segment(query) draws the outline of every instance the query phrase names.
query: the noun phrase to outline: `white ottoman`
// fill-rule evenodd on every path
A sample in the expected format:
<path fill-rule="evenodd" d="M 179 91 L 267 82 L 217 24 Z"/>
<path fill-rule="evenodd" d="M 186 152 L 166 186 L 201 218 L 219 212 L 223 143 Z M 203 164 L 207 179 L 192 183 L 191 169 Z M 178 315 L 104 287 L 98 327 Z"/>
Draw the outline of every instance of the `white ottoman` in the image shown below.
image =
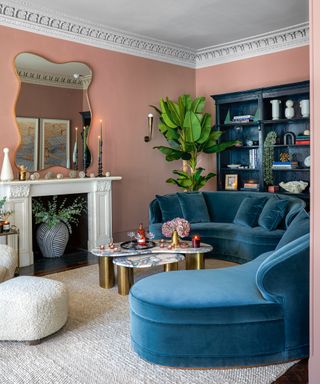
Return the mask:
<path fill-rule="evenodd" d="M 22 276 L 5 281 L 0 284 L 0 340 L 32 341 L 39 340 L 59 330 L 66 322 L 68 314 L 68 296 L 66 288 L 63 283 L 45 278 L 28 276 Z"/>

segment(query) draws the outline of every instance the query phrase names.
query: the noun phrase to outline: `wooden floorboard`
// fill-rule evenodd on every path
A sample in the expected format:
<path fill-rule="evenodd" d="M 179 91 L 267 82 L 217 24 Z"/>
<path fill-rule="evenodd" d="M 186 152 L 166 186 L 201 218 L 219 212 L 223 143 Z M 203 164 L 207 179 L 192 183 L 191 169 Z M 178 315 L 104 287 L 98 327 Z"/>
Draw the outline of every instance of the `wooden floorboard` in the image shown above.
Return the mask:
<path fill-rule="evenodd" d="M 98 263 L 97 257 L 84 250 L 80 250 L 80 251 L 65 255 L 59 258 L 51 259 L 40 258 L 36 260 L 34 265 L 20 268 L 20 275 L 27 275 L 42 276 L 54 273 L 62 272 L 68 270 Z M 308 384 L 308 359 L 303 359 L 292 367 L 283 375 L 272 384 Z"/>

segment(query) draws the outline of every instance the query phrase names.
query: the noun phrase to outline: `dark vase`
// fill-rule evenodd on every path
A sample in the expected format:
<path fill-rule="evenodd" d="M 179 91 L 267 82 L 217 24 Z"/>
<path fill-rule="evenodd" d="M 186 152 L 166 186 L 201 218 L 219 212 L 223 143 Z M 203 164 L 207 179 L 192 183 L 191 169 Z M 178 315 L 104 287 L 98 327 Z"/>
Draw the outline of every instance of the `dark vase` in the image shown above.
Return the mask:
<path fill-rule="evenodd" d="M 37 228 L 36 238 L 43 257 L 50 258 L 54 258 L 61 257 L 64 253 L 67 244 L 69 239 L 69 232 L 67 226 L 62 222 L 60 222 L 52 228 L 49 228 L 47 224 L 43 223 Z"/>

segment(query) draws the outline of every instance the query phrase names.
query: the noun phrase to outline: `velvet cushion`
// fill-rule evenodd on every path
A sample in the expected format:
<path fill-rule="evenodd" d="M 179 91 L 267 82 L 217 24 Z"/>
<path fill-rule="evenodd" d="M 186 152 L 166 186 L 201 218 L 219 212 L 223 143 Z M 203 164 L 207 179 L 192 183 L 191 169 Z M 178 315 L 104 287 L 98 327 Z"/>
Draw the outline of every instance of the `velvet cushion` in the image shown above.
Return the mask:
<path fill-rule="evenodd" d="M 260 215 L 258 220 L 258 224 L 265 229 L 271 231 L 276 229 L 281 222 L 284 217 L 285 217 L 286 211 L 288 204 L 288 200 L 281 200 L 277 198 L 270 198 L 266 203 Z"/>
<path fill-rule="evenodd" d="M 170 195 L 163 195 L 165 196 L 156 195 L 156 198 L 159 204 L 161 211 L 162 217 L 162 221 L 164 222 L 169 221 L 177 217 L 182 217 L 183 215 L 180 204 L 179 203 L 178 197 L 175 193 Z"/>
<path fill-rule="evenodd" d="M 210 222 L 210 218 L 205 200 L 201 192 L 187 192 L 183 193 L 177 193 L 181 208 L 182 209 L 183 217 L 191 223 Z"/>
<path fill-rule="evenodd" d="M 258 219 L 266 202 L 267 197 L 251 197 L 249 198 L 245 198 L 241 203 L 239 207 L 233 222 L 236 224 L 245 226 L 250 227 L 254 227 L 258 224 Z"/>
<path fill-rule="evenodd" d="M 303 209 L 302 208 L 300 212 L 299 212 L 291 223 L 281 239 L 280 240 L 276 248 L 276 250 L 277 250 L 296 239 L 310 232 L 310 218 L 307 212 Z"/>

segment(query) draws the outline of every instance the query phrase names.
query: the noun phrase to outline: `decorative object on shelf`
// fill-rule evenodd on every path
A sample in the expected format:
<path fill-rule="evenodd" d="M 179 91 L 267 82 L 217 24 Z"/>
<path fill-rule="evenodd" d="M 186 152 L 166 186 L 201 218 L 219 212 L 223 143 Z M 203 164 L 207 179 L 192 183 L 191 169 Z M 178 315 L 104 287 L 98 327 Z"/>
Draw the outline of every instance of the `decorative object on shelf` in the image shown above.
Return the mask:
<path fill-rule="evenodd" d="M 148 131 L 149 135 L 148 136 L 144 136 L 144 141 L 147 142 L 151 141 L 153 130 L 153 124 L 154 118 L 153 114 L 149 113 L 147 119 L 148 117 Z"/>
<path fill-rule="evenodd" d="M 267 186 L 269 186 L 273 185 L 273 180 L 272 167 L 274 159 L 274 146 L 276 143 L 277 134 L 273 131 L 270 131 L 267 135 L 264 142 L 263 162 L 264 176 L 264 180 Z"/>
<path fill-rule="evenodd" d="M 302 117 L 308 118 L 310 115 L 310 104 L 309 99 L 304 99 L 299 102 Z"/>
<path fill-rule="evenodd" d="M 285 116 L 288 119 L 292 119 L 294 116 L 294 110 L 293 105 L 294 105 L 293 101 L 289 99 L 289 100 L 286 101 Z"/>
<path fill-rule="evenodd" d="M 86 176 L 85 172 L 84 171 L 80 171 L 79 173 L 79 177 L 81 178 L 85 178 Z"/>
<path fill-rule="evenodd" d="M 105 174 L 106 177 L 110 177 L 111 175 L 111 174 L 108 170 Z"/>
<path fill-rule="evenodd" d="M 27 180 L 27 169 L 24 165 L 20 165 L 18 166 L 19 170 L 19 179 L 20 181 L 24 181 Z"/>
<path fill-rule="evenodd" d="M 303 135 L 306 136 L 310 136 L 310 131 L 311 130 L 307 129 L 305 131 L 304 129 Z"/>
<path fill-rule="evenodd" d="M 73 168 L 74 170 L 78 170 L 78 127 L 75 127 L 75 141 L 73 151 L 72 162 L 73 160 Z"/>
<path fill-rule="evenodd" d="M 211 124 L 211 114 L 203 112 L 205 105 L 205 97 L 198 97 L 193 100 L 190 95 L 181 95 L 178 100 L 178 104 L 172 101 L 168 98 L 164 99 L 160 99 L 160 109 L 153 106 L 160 116 L 159 130 L 163 134 L 169 145 L 170 146 L 156 146 L 155 148 L 165 155 L 166 160 L 170 161 L 182 159 L 183 163 L 183 169 L 173 171 L 177 178 L 169 178 L 167 182 L 176 185 L 186 191 L 197 191 L 203 187 L 216 174 L 210 173 L 205 176 L 201 175 L 204 169 L 198 166 L 198 157 L 201 152 L 210 154 L 220 152 L 235 145 L 237 141 L 227 141 L 220 144 L 219 139 L 223 133 L 222 131 L 215 131 Z"/>
<path fill-rule="evenodd" d="M 89 176 L 90 178 L 94 178 L 95 176 L 95 174 L 94 173 L 90 173 Z"/>
<path fill-rule="evenodd" d="M 36 181 L 36 178 L 34 174 L 31 174 L 30 176 L 30 180 L 34 181 L 35 179 Z"/>
<path fill-rule="evenodd" d="M 301 134 L 301 133 L 296 136 L 296 145 L 310 145 L 310 133 L 309 131 L 309 135 L 307 135 Z"/>
<path fill-rule="evenodd" d="M 279 190 L 279 186 L 275 185 L 269 185 L 267 191 L 270 193 L 277 193 Z"/>
<path fill-rule="evenodd" d="M 270 102 L 272 106 L 272 120 L 278 120 L 280 117 L 280 108 L 281 100 L 273 99 L 275 100 L 271 100 Z"/>
<path fill-rule="evenodd" d="M 281 162 L 289 162 L 290 160 L 290 154 L 287 152 L 281 152 L 279 157 Z"/>
<path fill-rule="evenodd" d="M 14 177 L 12 169 L 9 158 L 9 148 L 5 148 L 3 149 L 4 155 L 2 166 L 1 173 L 0 177 L 1 181 L 10 181 L 14 180 Z"/>
<path fill-rule="evenodd" d="M 259 191 L 259 184 L 254 180 L 247 180 L 247 182 L 244 182 L 243 187 L 242 189 L 241 187 L 241 190 L 246 191 Z"/>
<path fill-rule="evenodd" d="M 299 180 L 301 181 L 295 181 L 285 182 L 280 182 L 279 184 L 281 187 L 282 188 L 288 192 L 293 193 L 302 193 L 306 188 L 308 186 L 308 182 L 303 181 Z"/>
<path fill-rule="evenodd" d="M 57 179 L 63 179 L 64 177 L 65 176 L 61 173 L 58 173 L 56 176 Z"/>
<path fill-rule="evenodd" d="M 192 237 L 192 247 L 194 248 L 198 248 L 200 247 L 200 243 L 201 239 L 200 235 L 195 235 L 193 236 Z"/>
<path fill-rule="evenodd" d="M 56 177 L 55 173 L 50 171 L 46 173 L 44 177 L 46 180 L 52 179 Z"/>
<path fill-rule="evenodd" d="M 40 178 L 40 174 L 37 172 L 35 172 L 33 173 L 35 180 L 39 180 Z"/>
<path fill-rule="evenodd" d="M 249 152 L 249 168 L 252 169 L 256 169 L 258 164 L 258 149 L 250 149 Z"/>
<path fill-rule="evenodd" d="M 165 222 L 162 226 L 162 234 L 166 237 L 172 237 L 171 247 L 178 247 L 180 243 L 179 237 L 186 237 L 189 235 L 190 231 L 190 224 L 187 220 L 178 217 L 170 221 Z"/>
<path fill-rule="evenodd" d="M 283 139 L 283 144 L 286 145 L 294 145 L 295 143 L 295 134 L 292 132 L 288 132 L 284 134 Z"/>
<path fill-rule="evenodd" d="M 99 177 L 103 177 L 103 165 L 102 154 L 103 144 L 102 127 L 102 120 L 100 120 L 100 136 L 98 136 L 98 172 L 97 176 Z"/>
<path fill-rule="evenodd" d="M 91 162 L 91 156 L 87 143 L 89 127 L 85 126 L 84 125 L 82 134 L 83 140 L 83 171 L 85 175 L 86 178 L 87 176 L 87 169 L 89 166 Z"/>
<path fill-rule="evenodd" d="M 253 141 L 251 140 L 246 140 L 246 145 L 249 146 L 253 146 Z"/>
<path fill-rule="evenodd" d="M 58 205 L 57 196 L 53 196 L 52 201 L 49 200 L 46 207 L 40 199 L 33 201 L 32 211 L 34 215 L 36 224 L 40 224 L 37 230 L 36 236 L 39 247 L 43 256 L 49 258 L 53 258 L 62 256 L 64 252 L 72 230 L 71 225 L 78 223 L 78 218 L 85 210 L 85 200 L 81 197 L 77 197 L 72 204 L 66 207 L 66 199 L 63 200 L 61 204 Z"/>
<path fill-rule="evenodd" d="M 304 163 L 305 167 L 308 167 L 308 169 L 311 165 L 311 159 L 310 155 L 308 156 L 304 159 Z"/>
<path fill-rule="evenodd" d="M 241 164 L 228 164 L 227 167 L 231 169 L 235 169 L 240 168 Z"/>
<path fill-rule="evenodd" d="M 224 124 L 230 124 L 231 122 L 231 118 L 230 109 L 228 109 L 228 111 L 224 121 Z"/>
<path fill-rule="evenodd" d="M 77 176 L 77 171 L 75 170 L 71 170 L 69 173 L 69 177 L 72 178 L 76 178 Z"/>
<path fill-rule="evenodd" d="M 238 175 L 236 174 L 227 174 L 225 177 L 225 189 L 228 190 L 237 190 L 238 188 Z"/>

